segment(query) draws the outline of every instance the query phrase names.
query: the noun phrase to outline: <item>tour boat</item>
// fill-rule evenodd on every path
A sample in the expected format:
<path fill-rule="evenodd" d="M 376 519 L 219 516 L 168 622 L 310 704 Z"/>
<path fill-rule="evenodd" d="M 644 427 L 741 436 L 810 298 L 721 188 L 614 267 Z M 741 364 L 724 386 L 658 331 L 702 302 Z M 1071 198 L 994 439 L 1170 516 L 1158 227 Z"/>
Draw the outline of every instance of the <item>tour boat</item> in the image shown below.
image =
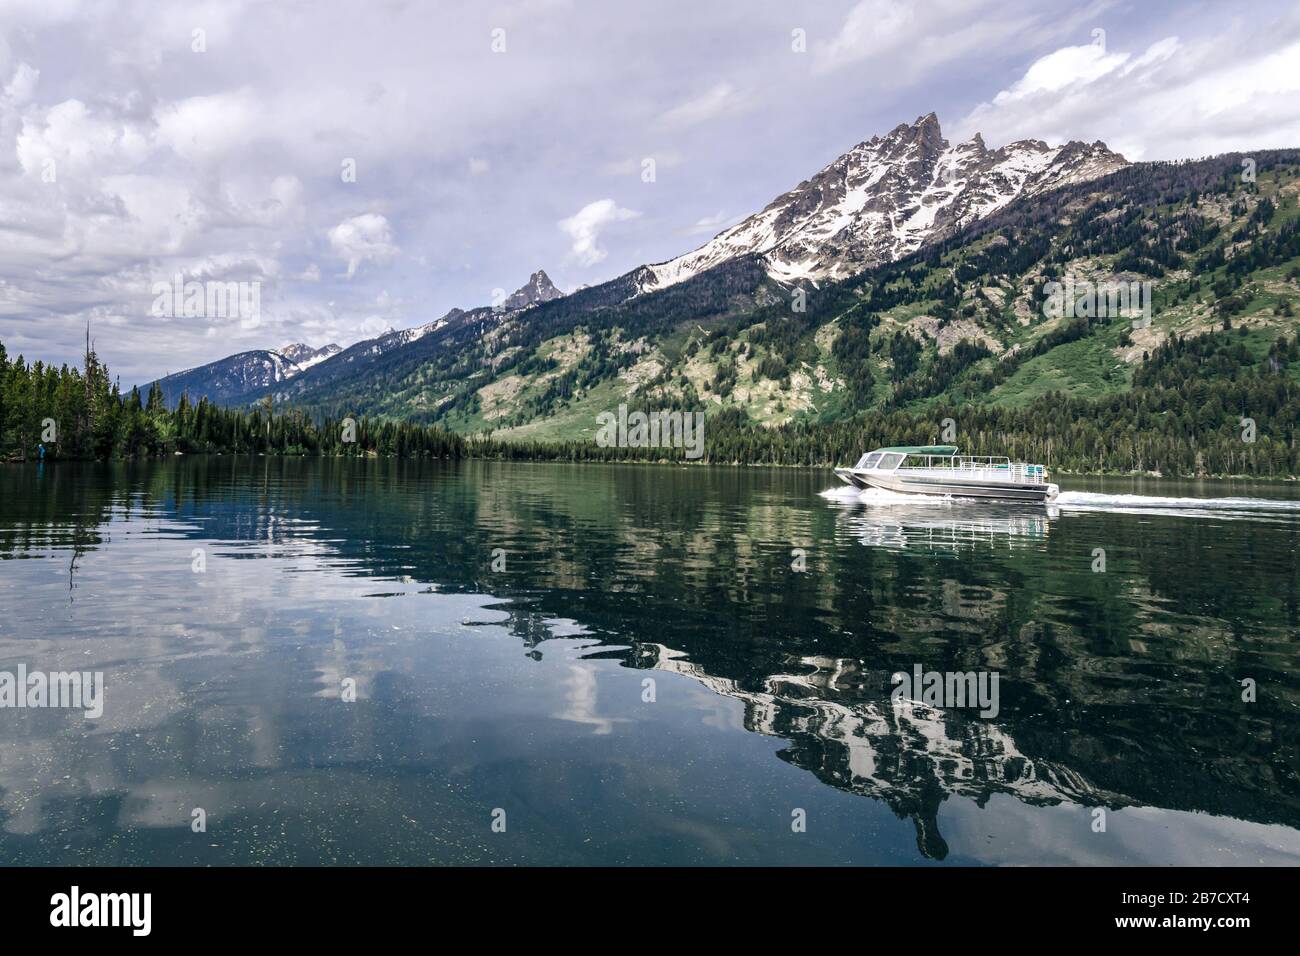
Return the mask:
<path fill-rule="evenodd" d="M 867 453 L 851 468 L 837 467 L 834 472 L 841 480 L 860 489 L 872 487 L 898 493 L 1039 502 L 1052 502 L 1059 493 L 1059 486 L 1047 481 L 1047 471 L 1044 465 L 1015 462 L 1006 457 L 988 456 L 959 456 L 957 445 L 884 447 Z"/>

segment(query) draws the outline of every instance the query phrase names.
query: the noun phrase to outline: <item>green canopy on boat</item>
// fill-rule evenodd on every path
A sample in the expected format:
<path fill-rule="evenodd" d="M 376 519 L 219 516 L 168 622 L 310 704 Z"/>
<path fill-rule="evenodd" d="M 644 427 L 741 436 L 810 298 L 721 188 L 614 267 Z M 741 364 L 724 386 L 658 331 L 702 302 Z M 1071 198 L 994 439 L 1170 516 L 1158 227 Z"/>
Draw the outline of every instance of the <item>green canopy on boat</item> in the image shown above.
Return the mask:
<path fill-rule="evenodd" d="M 947 445 L 933 445 L 931 446 L 898 446 L 881 448 L 875 450 L 884 453 L 899 453 L 909 455 L 954 456 L 958 450 L 957 446 Z"/>

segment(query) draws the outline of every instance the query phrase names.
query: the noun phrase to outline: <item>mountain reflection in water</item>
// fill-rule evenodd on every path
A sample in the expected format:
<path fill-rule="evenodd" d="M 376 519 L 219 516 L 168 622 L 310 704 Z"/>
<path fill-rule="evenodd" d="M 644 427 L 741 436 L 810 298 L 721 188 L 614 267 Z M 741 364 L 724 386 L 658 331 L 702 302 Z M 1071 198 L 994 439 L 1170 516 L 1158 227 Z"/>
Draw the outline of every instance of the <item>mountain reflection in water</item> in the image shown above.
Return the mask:
<path fill-rule="evenodd" d="M 1287 508 L 1211 521 L 1188 515 L 952 502 L 868 502 L 822 497 L 827 475 L 772 469 L 213 459 L 129 465 L 0 470 L 0 592 L 11 617 L 0 629 L 0 670 L 20 660 L 106 669 L 110 706 L 97 728 L 65 715 L 0 713 L 0 851 L 24 862 L 102 861 L 126 844 L 129 862 L 207 861 L 189 844 L 188 807 L 206 798 L 252 834 L 292 817 L 265 855 L 272 862 L 358 861 L 691 862 L 906 862 L 908 854 L 886 820 L 907 821 L 913 862 L 1295 862 L 1300 859 L 1300 670 L 1296 658 L 1300 514 Z M 994 671 L 1001 676 L 998 716 L 890 700 L 890 674 L 919 665 L 938 671 Z M 545 810 L 528 845 L 504 851 L 461 833 L 479 813 L 504 790 Z M 762 820 L 815 804 L 805 843 L 761 835 Z M 888 818 L 860 817 L 831 793 L 888 809 Z M 361 690 L 355 710 L 338 705 L 340 681 L 352 676 Z M 737 702 L 742 738 L 708 699 Z M 1111 813 L 1113 840 L 1091 830 L 1095 807 Z M 400 836 L 431 813 L 443 821 L 439 832 Z M 791 778 L 752 742 L 773 739 Z M 658 679 L 656 704 L 642 706 L 642 674 Z M 193 548 L 206 549 L 208 573 L 189 573 Z M 338 843 L 327 858 L 299 829 Z M 237 842 L 226 862 L 248 862 L 251 843 Z M 111 712 L 112 694 L 134 701 L 129 715 Z M 1257 682 L 1258 701 L 1242 702 L 1243 678 Z M 582 817 L 572 817 L 573 791 L 585 791 Z M 1295 489 L 1268 487 L 1266 494 L 1295 502 Z M 506 570 L 490 570 L 494 549 L 505 554 Z M 1017 846 L 1038 829 L 1040 845 Z M 677 681 L 708 689 L 693 697 Z"/>

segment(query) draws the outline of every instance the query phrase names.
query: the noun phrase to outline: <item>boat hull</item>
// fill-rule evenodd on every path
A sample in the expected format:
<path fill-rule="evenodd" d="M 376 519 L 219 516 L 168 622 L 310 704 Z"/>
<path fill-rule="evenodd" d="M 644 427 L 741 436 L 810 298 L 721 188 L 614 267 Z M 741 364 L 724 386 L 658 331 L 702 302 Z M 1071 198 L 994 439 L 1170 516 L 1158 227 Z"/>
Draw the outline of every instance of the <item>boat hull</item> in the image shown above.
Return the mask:
<path fill-rule="evenodd" d="M 861 490 L 864 490 L 870 486 L 861 478 L 856 475 L 851 468 L 835 468 L 834 471 L 837 477 L 846 483 Z"/>
<path fill-rule="evenodd" d="M 986 478 L 970 477 L 958 477 L 937 479 L 932 477 L 865 470 L 836 469 L 837 475 L 847 482 L 861 488 L 874 487 L 897 493 L 936 496 L 947 496 L 1011 501 L 1048 502 L 1055 498 L 1059 490 L 1055 484 L 1042 482 L 1004 482 Z"/>

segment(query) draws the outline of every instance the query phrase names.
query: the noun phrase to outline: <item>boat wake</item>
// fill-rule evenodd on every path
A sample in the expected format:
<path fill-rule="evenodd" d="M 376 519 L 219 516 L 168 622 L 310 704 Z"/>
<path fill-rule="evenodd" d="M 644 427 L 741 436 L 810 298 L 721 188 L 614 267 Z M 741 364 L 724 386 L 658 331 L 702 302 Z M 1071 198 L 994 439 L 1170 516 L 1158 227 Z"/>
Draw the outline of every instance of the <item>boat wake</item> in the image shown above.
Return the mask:
<path fill-rule="evenodd" d="M 1300 500 L 1236 497 L 1201 498 L 1155 496 L 1065 491 L 1046 506 L 1037 506 L 1051 516 L 1064 512 L 1115 512 L 1212 518 L 1261 517 L 1271 515 L 1300 515 Z M 947 496 L 913 495 L 872 488 L 862 491 L 846 485 L 821 492 L 820 496 L 829 500 L 847 503 L 882 506 L 954 506 L 1005 507 L 1015 504 Z M 1024 503 L 1018 503 L 1017 508 L 1025 508 Z"/>
<path fill-rule="evenodd" d="M 847 485 L 843 485 L 820 492 L 820 497 L 830 500 L 870 505 L 876 504 L 881 505 L 902 504 L 909 505 L 940 504 L 949 503 L 955 500 L 950 496 L 924 495 L 893 492 L 885 489 L 871 488 L 860 490 Z"/>
<path fill-rule="evenodd" d="M 1257 514 L 1261 512 L 1300 514 L 1300 500 L 1235 497 L 1211 498 L 1167 497 L 1124 494 L 1108 494 L 1088 492 L 1062 492 L 1052 504 L 1064 511 L 1090 511 L 1133 512 L 1214 517 L 1228 517 Z"/>

